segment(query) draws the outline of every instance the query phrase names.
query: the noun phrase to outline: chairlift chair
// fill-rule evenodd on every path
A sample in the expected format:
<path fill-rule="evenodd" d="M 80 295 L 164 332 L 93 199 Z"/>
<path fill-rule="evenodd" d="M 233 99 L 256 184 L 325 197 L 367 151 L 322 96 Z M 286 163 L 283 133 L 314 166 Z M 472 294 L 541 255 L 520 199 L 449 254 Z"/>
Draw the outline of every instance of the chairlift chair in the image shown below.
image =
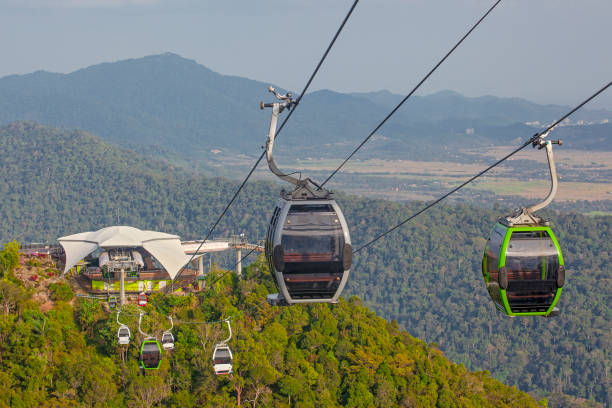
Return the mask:
<path fill-rule="evenodd" d="M 261 103 L 261 108 L 272 107 L 272 115 L 266 148 L 267 159 L 270 170 L 281 179 L 296 185 L 295 190 L 289 193 L 284 190 L 270 220 L 265 245 L 265 254 L 279 293 L 268 296 L 268 302 L 273 305 L 287 305 L 297 303 L 336 303 L 347 282 L 352 262 L 352 250 L 350 236 L 347 224 L 340 208 L 329 191 L 325 190 L 309 178 L 299 179 L 280 171 L 275 162 L 272 155 L 278 116 L 285 108 L 290 109 L 294 103 L 290 94 L 280 96 L 271 86 L 269 90 L 281 101 L 268 104 Z"/>
<path fill-rule="evenodd" d="M 533 142 L 534 147 L 546 148 L 552 184 L 549 194 L 543 202 L 528 208 L 524 208 L 509 216 L 500 218 L 494 227 L 486 244 L 482 262 L 482 273 L 489 293 L 497 308 L 509 316 L 556 316 L 559 312 L 556 306 L 565 282 L 565 269 L 563 257 L 559 244 L 547 221 L 532 214 L 549 204 L 553 199 L 557 189 L 557 178 L 551 144 L 561 144 L 561 141 L 542 140 L 548 135 L 548 132 Z"/>

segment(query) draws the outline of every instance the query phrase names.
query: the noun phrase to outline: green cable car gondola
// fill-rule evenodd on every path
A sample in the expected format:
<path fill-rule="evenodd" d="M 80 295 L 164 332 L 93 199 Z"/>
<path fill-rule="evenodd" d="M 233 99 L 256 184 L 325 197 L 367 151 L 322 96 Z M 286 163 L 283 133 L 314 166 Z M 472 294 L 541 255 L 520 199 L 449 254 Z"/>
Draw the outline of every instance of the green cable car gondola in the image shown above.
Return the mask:
<path fill-rule="evenodd" d="M 141 345 L 140 354 L 140 363 L 142 369 L 149 370 L 159 369 L 161 364 L 162 356 L 161 346 L 156 338 L 149 337 L 144 339 Z"/>
<path fill-rule="evenodd" d="M 489 293 L 497 308 L 509 316 L 553 316 L 558 314 L 557 304 L 565 282 L 565 270 L 563 256 L 558 242 L 547 221 L 537 217 L 533 213 L 549 204 L 553 199 L 557 189 L 557 179 L 552 150 L 552 144 L 561 144 L 561 141 L 551 142 L 542 139 L 548 135 L 548 131 L 533 143 L 534 147 L 546 148 L 552 184 L 548 197 L 541 203 L 521 210 L 510 216 L 500 218 L 491 233 L 486 245 L 482 262 L 482 273 Z"/>
<path fill-rule="evenodd" d="M 140 367 L 145 370 L 156 370 L 160 368 L 162 357 L 162 347 L 156 337 L 154 337 L 143 332 L 141 326 L 142 322 L 143 312 L 141 312 L 139 316 L 138 327 L 139 332 L 145 337 L 141 344 L 139 360 L 140 362 Z"/>

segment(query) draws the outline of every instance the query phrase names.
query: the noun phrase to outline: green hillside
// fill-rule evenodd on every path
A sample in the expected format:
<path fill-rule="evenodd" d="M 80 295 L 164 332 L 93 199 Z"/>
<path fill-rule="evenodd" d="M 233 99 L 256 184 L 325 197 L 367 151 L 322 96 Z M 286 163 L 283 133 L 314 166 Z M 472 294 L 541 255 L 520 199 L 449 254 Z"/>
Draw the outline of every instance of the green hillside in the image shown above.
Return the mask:
<path fill-rule="evenodd" d="M 128 305 L 122 309 L 121 321 L 130 327 L 134 336 L 128 349 L 126 363 L 122 362 L 115 337 L 118 326 L 114 314 L 96 300 L 83 298 L 75 299 L 68 285 L 47 276 L 58 271 L 30 260 L 16 271 L 4 268 L 0 282 L 2 313 L 0 317 L 0 376 L 3 386 L 0 392 L 0 407 L 226 407 L 515 407 L 536 407 L 541 406 L 526 394 L 492 379 L 484 372 L 473 373 L 447 360 L 437 348 L 426 344 L 375 315 L 354 298 L 332 306 L 322 304 L 307 307 L 271 308 L 264 299 L 272 283 L 262 258 L 247 269 L 242 281 L 229 274 L 206 292 L 182 297 L 157 294 L 144 309 L 143 330 L 158 337 L 168 328 L 166 317 L 170 313 L 175 319 L 175 350 L 164 353 L 160 370 L 142 375 L 137 365 L 139 341 L 144 337 L 137 332 L 138 306 Z M 234 375 L 215 377 L 210 357 L 215 343 L 225 338 L 224 323 L 192 324 L 196 322 L 215 321 L 232 315 L 233 338 L 229 343 L 234 355 Z M 41 278 L 35 283 L 16 279 L 23 271 Z M 46 295 L 48 290 L 53 301 L 43 304 L 31 299 Z"/>
<path fill-rule="evenodd" d="M 493 376 L 508 384 L 542 395 L 555 391 L 610 404 L 611 332 L 612 327 L 609 298 L 612 288 L 607 266 L 612 252 L 612 217 L 586 217 L 574 214 L 550 214 L 565 254 L 568 277 L 560 303 L 562 314 L 558 319 L 509 319 L 494 311 L 480 276 L 480 258 L 486 237 L 497 216 L 506 213 L 505 209 L 487 210 L 461 205 L 435 208 L 357 256 L 345 296 L 355 294 L 382 317 L 395 320 L 413 335 L 438 344 L 445 355 L 473 370 L 489 370 Z M 148 160 L 135 153 L 117 150 L 82 132 L 59 130 L 30 123 L 18 122 L 0 130 L 0 147 L 4 155 L 0 165 L 0 239 L 5 242 L 14 239 L 29 241 L 50 240 L 62 235 L 121 224 L 179 234 L 184 239 L 203 237 L 235 190 L 237 184 L 221 179 L 206 179 L 162 163 Z M 362 244 L 421 207 L 422 203 L 402 204 L 342 195 L 338 197 L 347 218 L 355 247 Z M 218 229 L 216 237 L 244 231 L 252 240 L 263 237 L 270 212 L 278 196 L 278 189 L 270 183 L 249 183 Z"/>

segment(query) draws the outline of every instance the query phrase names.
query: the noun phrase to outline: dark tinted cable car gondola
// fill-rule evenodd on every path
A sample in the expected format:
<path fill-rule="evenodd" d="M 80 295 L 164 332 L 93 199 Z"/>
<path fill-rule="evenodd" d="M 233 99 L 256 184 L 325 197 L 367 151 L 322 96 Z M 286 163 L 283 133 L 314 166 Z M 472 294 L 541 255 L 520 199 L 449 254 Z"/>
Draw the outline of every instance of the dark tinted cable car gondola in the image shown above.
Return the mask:
<path fill-rule="evenodd" d="M 141 322 L 143 313 L 140 313 L 139 320 L 139 326 L 138 324 L 139 331 L 145 338 L 141 344 L 140 353 L 140 367 L 145 370 L 155 370 L 160 368 L 162 357 L 162 349 L 158 341 L 155 337 L 148 335 L 141 330 Z"/>
<path fill-rule="evenodd" d="M 290 94 L 279 95 L 271 86 L 269 90 L 281 101 L 268 104 L 261 103 L 261 109 L 272 107 L 272 115 L 266 148 L 266 155 L 270 170 L 282 180 L 290 182 L 296 186 L 293 192 L 281 191 L 281 196 L 271 218 L 265 244 L 265 254 L 279 293 L 268 295 L 268 302 L 273 305 L 287 305 L 297 303 L 337 302 L 348 278 L 352 261 L 352 250 L 349 231 L 341 210 L 330 192 L 322 188 L 309 178 L 299 179 L 281 172 L 274 161 L 272 154 L 278 116 L 285 108 L 290 109 L 294 103 Z"/>
<path fill-rule="evenodd" d="M 227 344 L 232 336 L 232 332 L 230 322 L 229 320 L 225 320 L 228 326 L 229 333 L 229 337 L 220 343 L 216 344 L 213 353 L 212 362 L 213 360 L 213 367 L 216 375 L 225 375 L 232 374 L 233 370 L 232 361 L 233 363 L 233 356 L 231 350 Z"/>
<path fill-rule="evenodd" d="M 162 360 L 161 349 L 160 345 L 156 338 L 152 337 L 149 337 L 144 339 L 141 345 L 140 353 L 140 357 L 141 367 L 146 370 L 159 369 Z"/>
<path fill-rule="evenodd" d="M 558 242 L 548 222 L 532 214 L 551 203 L 557 191 L 557 176 L 551 144 L 562 144 L 562 141 L 545 141 L 548 132 L 533 142 L 533 146 L 546 149 L 551 179 L 551 189 L 545 200 L 537 205 L 521 209 L 512 215 L 500 218 L 494 227 L 485 248 L 482 264 L 482 273 L 486 283 L 487 289 L 497 308 L 510 316 L 555 316 L 560 312 L 556 306 L 565 282 L 565 270 L 563 256 Z"/>

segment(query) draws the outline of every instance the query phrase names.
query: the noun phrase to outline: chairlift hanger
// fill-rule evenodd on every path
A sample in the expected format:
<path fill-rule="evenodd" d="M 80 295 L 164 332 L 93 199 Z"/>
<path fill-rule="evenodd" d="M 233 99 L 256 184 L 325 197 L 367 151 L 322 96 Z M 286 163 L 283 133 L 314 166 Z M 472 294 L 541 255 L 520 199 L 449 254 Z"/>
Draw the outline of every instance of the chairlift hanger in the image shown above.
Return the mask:
<path fill-rule="evenodd" d="M 341 210 L 331 193 L 309 178 L 301 179 L 282 172 L 274 162 L 273 151 L 278 116 L 283 110 L 292 108 L 294 102 L 290 93 L 281 95 L 270 86 L 269 90 L 280 102 L 259 104 L 261 109 L 272 108 L 272 114 L 266 146 L 266 157 L 270 171 L 281 179 L 295 185 L 294 190 L 290 193 L 282 189 L 280 198 L 269 223 L 265 246 L 265 253 L 279 293 L 268 295 L 268 302 L 273 305 L 288 305 L 296 303 L 336 303 L 347 282 L 352 262 L 352 250 L 349 230 Z"/>

